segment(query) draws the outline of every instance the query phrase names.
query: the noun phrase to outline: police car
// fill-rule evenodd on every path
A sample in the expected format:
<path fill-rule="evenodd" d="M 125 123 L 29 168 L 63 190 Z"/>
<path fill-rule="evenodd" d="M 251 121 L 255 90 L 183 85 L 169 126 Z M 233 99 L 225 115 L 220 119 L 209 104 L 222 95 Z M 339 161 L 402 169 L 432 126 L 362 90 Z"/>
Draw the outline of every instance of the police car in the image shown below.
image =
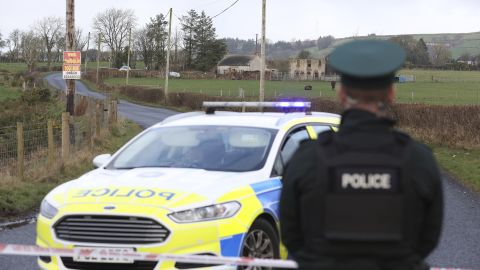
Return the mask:
<path fill-rule="evenodd" d="M 50 192 L 42 202 L 37 224 L 37 245 L 44 247 L 66 248 L 83 247 L 98 247 L 116 250 L 159 253 L 192 254 L 211 256 L 240 256 L 266 258 L 285 257 L 285 250 L 280 246 L 278 219 L 278 203 L 283 169 L 302 140 L 317 137 L 317 133 L 336 128 L 340 121 L 340 115 L 314 112 L 272 113 L 263 113 L 215 111 L 215 107 L 242 106 L 254 106 L 288 108 L 308 106 L 310 103 L 298 102 L 240 103 L 205 103 L 206 112 L 192 112 L 175 115 L 145 130 L 112 155 L 98 155 L 93 162 L 97 168 L 75 180 L 62 184 Z M 207 267 L 203 265 L 179 263 L 173 261 L 153 262 L 124 259 L 114 260 L 84 255 L 73 257 L 39 257 L 38 262 L 41 269 L 113 269 L 118 270 L 186 269 Z"/>

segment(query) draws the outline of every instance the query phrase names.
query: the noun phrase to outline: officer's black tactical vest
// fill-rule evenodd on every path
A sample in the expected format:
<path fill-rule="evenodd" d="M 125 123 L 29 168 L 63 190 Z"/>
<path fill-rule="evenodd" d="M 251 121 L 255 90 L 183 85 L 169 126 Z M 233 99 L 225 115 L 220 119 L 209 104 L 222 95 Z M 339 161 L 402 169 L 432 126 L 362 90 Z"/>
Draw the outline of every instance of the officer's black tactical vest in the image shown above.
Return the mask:
<path fill-rule="evenodd" d="M 341 144 L 333 133 L 320 134 L 318 151 L 322 159 L 322 166 L 320 177 L 326 177 L 319 180 L 324 186 L 325 195 L 321 212 L 323 225 L 321 228 L 323 237 L 332 248 L 336 246 L 342 250 L 341 246 L 362 248 L 366 246 L 372 247 L 371 253 L 378 252 L 375 246 L 404 246 L 407 231 L 405 219 L 407 219 L 408 200 L 413 194 L 413 187 L 408 176 L 407 159 L 410 146 L 410 138 L 403 134 L 394 132 L 394 138 L 390 143 L 370 148 L 359 146 L 352 147 Z M 363 250 L 368 254 L 368 248 Z"/>

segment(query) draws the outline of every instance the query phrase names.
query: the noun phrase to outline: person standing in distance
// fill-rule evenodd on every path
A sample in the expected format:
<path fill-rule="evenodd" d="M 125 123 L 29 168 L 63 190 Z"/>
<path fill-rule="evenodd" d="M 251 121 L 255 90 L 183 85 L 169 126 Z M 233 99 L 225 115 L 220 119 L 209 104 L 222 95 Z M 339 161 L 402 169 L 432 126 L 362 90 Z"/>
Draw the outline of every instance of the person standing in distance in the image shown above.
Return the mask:
<path fill-rule="evenodd" d="M 283 177 L 283 187 L 280 200 L 280 223 L 282 240 L 292 258 L 298 262 L 300 269 L 331 270 L 397 270 L 429 269 L 424 260 L 433 250 L 439 242 L 443 215 L 443 194 L 440 172 L 432 153 L 425 145 L 394 129 L 395 122 L 387 117 L 386 108 L 394 102 L 395 92 L 393 84 L 396 70 L 401 67 L 405 59 L 405 53 L 401 47 L 391 42 L 375 40 L 362 40 L 339 46 L 329 57 L 329 63 L 341 76 L 341 85 L 338 92 L 338 98 L 344 110 L 338 132 L 328 131 L 319 134 L 318 139 L 303 142 L 287 165 Z"/>

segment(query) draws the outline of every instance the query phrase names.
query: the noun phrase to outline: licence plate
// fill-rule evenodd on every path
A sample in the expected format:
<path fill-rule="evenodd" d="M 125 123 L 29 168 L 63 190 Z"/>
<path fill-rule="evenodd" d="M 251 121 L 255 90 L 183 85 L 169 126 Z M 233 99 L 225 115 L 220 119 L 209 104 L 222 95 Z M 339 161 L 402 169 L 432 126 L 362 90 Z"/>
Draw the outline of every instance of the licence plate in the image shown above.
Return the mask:
<path fill-rule="evenodd" d="M 129 264 L 133 264 L 134 262 L 133 258 L 116 258 L 102 257 L 101 255 L 97 254 L 90 254 L 92 255 L 85 256 L 81 255 L 75 256 L 73 258 L 74 263 L 75 262 L 100 263 L 110 263 Z M 134 248 L 101 248 L 103 252 L 107 254 L 122 253 L 130 253 L 134 252 Z"/>

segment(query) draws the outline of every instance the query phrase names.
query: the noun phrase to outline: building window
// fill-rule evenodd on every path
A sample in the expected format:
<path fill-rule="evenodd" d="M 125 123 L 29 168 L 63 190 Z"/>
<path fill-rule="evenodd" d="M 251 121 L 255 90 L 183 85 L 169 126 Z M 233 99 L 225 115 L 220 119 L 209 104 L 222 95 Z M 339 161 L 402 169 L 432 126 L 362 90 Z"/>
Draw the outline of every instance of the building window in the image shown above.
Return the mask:
<path fill-rule="evenodd" d="M 321 59 L 320 61 L 319 59 L 318 66 L 321 67 L 322 61 L 321 63 Z"/>
<path fill-rule="evenodd" d="M 311 68 L 311 60 L 309 60 L 311 59 L 307 60 L 307 67 L 310 68 Z"/>
<path fill-rule="evenodd" d="M 301 67 L 300 66 L 300 61 L 301 60 L 297 59 L 297 68 Z"/>
<path fill-rule="evenodd" d="M 318 71 L 315 71 L 314 74 L 314 78 L 318 78 L 319 76 L 319 75 Z"/>

